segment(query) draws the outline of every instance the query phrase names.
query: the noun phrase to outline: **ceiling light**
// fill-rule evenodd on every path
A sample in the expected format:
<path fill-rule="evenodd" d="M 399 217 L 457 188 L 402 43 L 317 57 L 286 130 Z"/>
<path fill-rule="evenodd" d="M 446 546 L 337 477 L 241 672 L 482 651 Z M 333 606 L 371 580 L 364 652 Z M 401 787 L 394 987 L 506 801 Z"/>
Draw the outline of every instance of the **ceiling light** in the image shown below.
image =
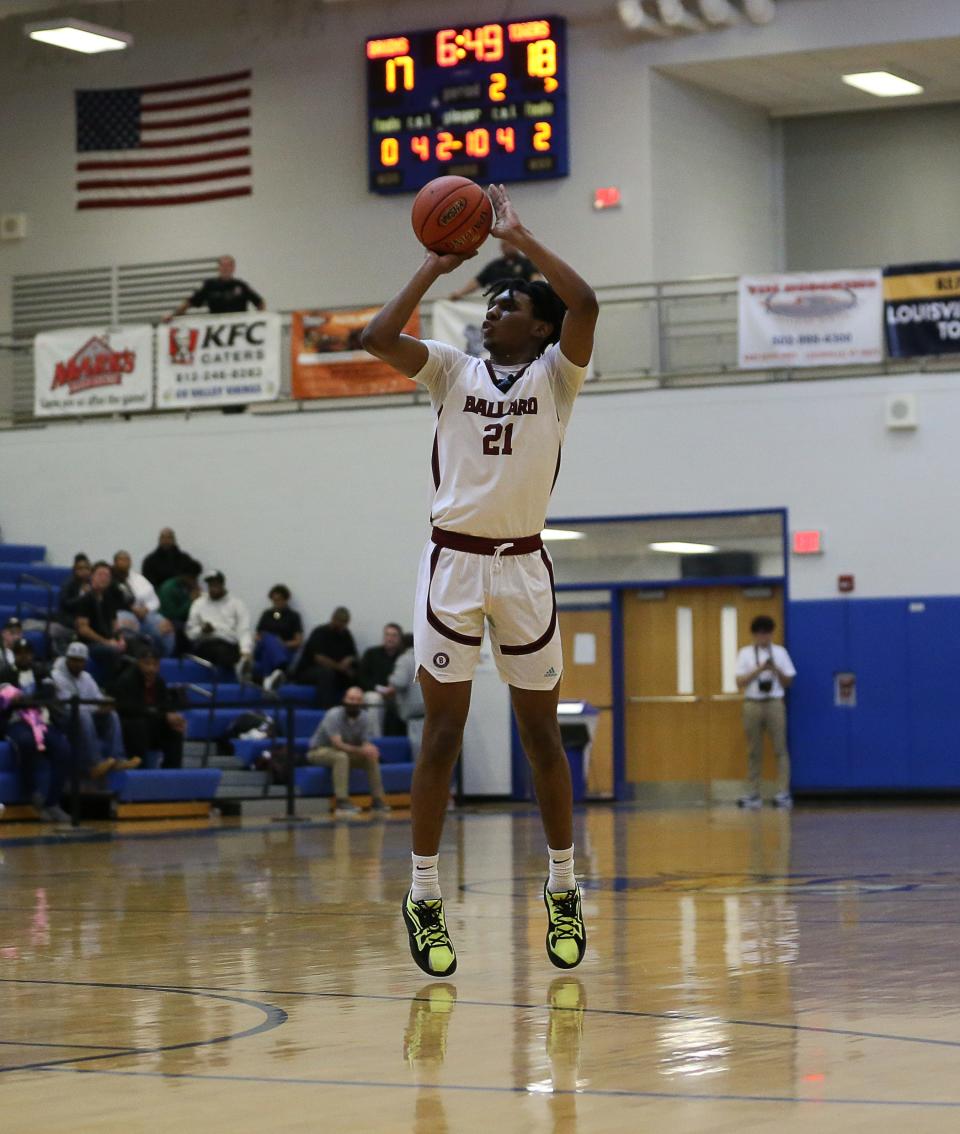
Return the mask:
<path fill-rule="evenodd" d="M 886 71 L 867 72 L 846 74 L 842 76 L 843 82 L 878 97 L 897 97 L 913 95 L 922 93 L 924 88 L 920 85 Z"/>
<path fill-rule="evenodd" d="M 656 542 L 649 545 L 650 549 L 659 552 L 678 554 L 707 554 L 717 552 L 719 547 L 707 544 L 676 541 L 668 541 L 666 542 Z"/>
<path fill-rule="evenodd" d="M 574 530 L 558 529 L 554 529 L 544 528 L 541 533 L 541 538 L 545 541 L 559 541 L 580 540 L 586 538 L 586 533 Z"/>
<path fill-rule="evenodd" d="M 133 35 L 72 18 L 64 18 L 25 25 L 24 32 L 30 38 L 44 43 L 87 54 L 91 54 L 125 49 L 133 43 Z"/>

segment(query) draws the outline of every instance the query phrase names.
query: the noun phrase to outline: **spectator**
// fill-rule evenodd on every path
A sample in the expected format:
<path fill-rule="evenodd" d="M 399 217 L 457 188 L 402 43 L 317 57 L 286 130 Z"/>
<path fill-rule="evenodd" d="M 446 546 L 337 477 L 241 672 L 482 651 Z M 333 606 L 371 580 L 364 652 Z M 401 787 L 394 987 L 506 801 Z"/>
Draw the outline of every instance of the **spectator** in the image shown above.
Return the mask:
<path fill-rule="evenodd" d="M 265 678 L 263 682 L 264 688 L 271 689 L 284 678 L 288 667 L 294 658 L 303 641 L 303 629 L 301 615 L 290 607 L 291 592 L 285 584 L 277 584 L 267 593 L 272 606 L 263 612 L 257 624 L 256 642 L 253 671 L 255 677 Z"/>
<path fill-rule="evenodd" d="M 185 631 L 191 605 L 200 594 L 199 577 L 202 572 L 202 566 L 190 557 L 186 557 L 179 574 L 165 581 L 159 588 L 160 613 L 174 625 L 180 653 L 189 646 Z"/>
<path fill-rule="evenodd" d="M 253 643 L 248 609 L 241 599 L 228 595 L 224 573 L 215 569 L 204 577 L 207 587 L 207 595 L 201 594 L 191 605 L 186 631 L 194 653 L 223 670 L 234 669 L 238 664 L 245 669 L 250 663 Z"/>
<path fill-rule="evenodd" d="M 14 645 L 22 639 L 23 633 L 22 624 L 19 618 L 11 616 L 5 623 L 0 634 L 0 666 L 13 667 L 15 664 Z"/>
<path fill-rule="evenodd" d="M 466 284 L 451 294 L 449 299 L 458 300 L 481 288 L 485 288 L 501 280 L 522 280 L 527 282 L 544 279 L 534 264 L 521 253 L 516 247 L 505 240 L 500 240 L 501 256 L 491 261 Z"/>
<path fill-rule="evenodd" d="M 423 722 L 425 710 L 421 686 L 416 679 L 417 672 L 412 635 L 405 635 L 404 640 L 404 649 L 397 659 L 389 679 L 389 685 L 393 691 L 397 710 L 406 727 L 406 734 L 410 743 L 413 761 L 417 760 L 422 742 Z"/>
<path fill-rule="evenodd" d="M 367 770 L 374 811 L 384 812 L 392 810 L 385 799 L 379 764 L 379 751 L 370 741 L 370 721 L 368 713 L 363 707 L 363 690 L 353 685 L 345 692 L 342 705 L 328 711 L 312 736 L 306 758 L 309 764 L 331 767 L 335 796 L 334 805 L 336 811 L 352 815 L 362 810 L 351 802 L 349 794 L 349 776 L 352 766 Z"/>
<path fill-rule="evenodd" d="M 46 666 L 34 661 L 32 647 L 28 641 L 22 639 L 13 644 L 14 665 L 10 666 L 0 663 L 0 735 L 10 743 L 18 762 L 25 791 L 42 819 L 53 822 L 68 822 L 70 817 L 59 805 L 64 781 L 70 766 L 71 749 L 62 725 L 62 715 L 57 704 L 55 687 Z M 17 707 L 25 696 L 45 703 L 35 707 Z"/>
<path fill-rule="evenodd" d="M 353 636 L 349 630 L 350 612 L 342 606 L 335 609 L 328 624 L 316 628 L 309 637 L 300 659 L 297 675 L 299 680 L 317 685 L 319 707 L 328 708 L 339 703 L 347 689 L 355 683 L 357 650 Z"/>
<path fill-rule="evenodd" d="M 86 643 L 93 658 L 106 674 L 113 675 L 128 647 L 128 638 L 137 633 L 133 628 L 135 617 L 128 608 L 128 601 L 114 583 L 110 565 L 104 561 L 99 561 L 91 567 L 90 590 L 76 603 L 75 628 L 78 637 Z"/>
<path fill-rule="evenodd" d="M 135 665 L 125 666 L 108 690 L 116 701 L 126 754 L 129 758 L 145 761 L 149 752 L 161 751 L 163 768 L 181 768 L 186 720 L 176 709 L 174 697 L 159 673 L 159 659 L 153 651 L 147 650 L 140 654 Z"/>
<path fill-rule="evenodd" d="M 174 626 L 160 612 L 160 602 L 152 583 L 142 574 L 132 570 L 132 560 L 129 552 L 121 550 L 115 553 L 112 570 L 114 582 L 126 599 L 130 609 L 138 620 L 141 633 L 148 637 L 163 656 L 171 656 L 175 650 L 176 639 Z"/>
<path fill-rule="evenodd" d="M 65 656 L 55 661 L 52 673 L 58 699 L 64 705 L 76 696 L 85 701 L 98 701 L 100 704 L 81 704 L 78 708 L 78 733 L 73 742 L 78 745 L 81 764 L 86 773 L 96 778 L 115 768 L 121 770 L 138 767 L 140 759 L 125 759 L 120 721 L 114 709 L 112 699 L 108 698 L 86 668 L 89 652 L 87 647 L 82 641 L 69 644 Z"/>
<path fill-rule="evenodd" d="M 205 280 L 200 288 L 184 301 L 170 314 L 164 317 L 163 322 L 170 322 L 172 318 L 186 313 L 189 308 L 205 306 L 213 314 L 245 312 L 249 302 L 259 311 L 265 310 L 265 303 L 261 296 L 245 282 L 235 277 L 236 261 L 232 255 L 223 255 L 218 260 L 218 276 Z"/>
<path fill-rule="evenodd" d="M 91 561 L 85 553 L 79 552 L 74 557 L 71 577 L 63 584 L 58 599 L 57 622 L 66 627 L 73 628 L 78 602 L 90 591 Z"/>
<path fill-rule="evenodd" d="M 158 592 L 164 582 L 184 572 L 187 561 L 191 563 L 196 562 L 178 546 L 175 534 L 172 528 L 167 527 L 160 530 L 157 548 L 145 557 L 142 564 L 142 573 L 151 583 Z"/>
<path fill-rule="evenodd" d="M 771 642 L 776 623 L 768 615 L 759 615 L 750 623 L 754 644 L 739 650 L 736 666 L 737 688 L 744 692 L 743 718 L 748 747 L 748 767 L 750 794 L 739 799 L 739 806 L 754 809 L 761 807 L 761 780 L 764 733 L 769 732 L 777 758 L 777 783 L 773 802 L 775 806 L 788 808 L 793 805 L 790 790 L 790 762 L 786 736 L 785 692 L 792 684 L 797 673 L 786 648 Z"/>
<path fill-rule="evenodd" d="M 390 622 L 383 627 L 382 645 L 368 648 L 363 654 L 359 669 L 360 684 L 365 691 L 378 693 L 383 699 L 383 714 L 382 733 L 386 736 L 406 736 L 406 729 L 397 709 L 390 681 L 390 677 L 397 659 L 403 651 L 403 629 L 398 623 Z"/>

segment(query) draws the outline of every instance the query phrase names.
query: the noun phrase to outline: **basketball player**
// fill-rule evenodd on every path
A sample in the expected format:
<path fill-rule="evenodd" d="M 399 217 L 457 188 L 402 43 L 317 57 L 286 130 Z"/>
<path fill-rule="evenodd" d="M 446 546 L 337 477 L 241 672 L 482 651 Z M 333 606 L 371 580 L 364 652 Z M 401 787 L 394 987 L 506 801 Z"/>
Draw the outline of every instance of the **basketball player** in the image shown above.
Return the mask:
<path fill-rule="evenodd" d="M 414 630 L 416 661 L 425 703 L 424 737 L 411 788 L 413 881 L 402 907 L 414 961 L 432 977 L 450 976 L 456 969 L 456 954 L 445 925 L 438 870 L 438 854 L 452 771 L 459 754 L 486 617 L 499 676 L 509 685 L 520 736 L 531 767 L 547 841 L 549 875 L 543 890 L 548 916 L 546 945 L 549 960 L 562 969 L 581 962 L 586 944 L 579 889 L 574 876 L 571 778 L 556 719 L 562 661 L 551 563 L 540 537 L 560 461 L 561 443 L 592 352 L 598 304 L 591 286 L 522 224 L 503 186 L 489 189 L 496 216 L 492 236 L 508 241 L 539 266 L 547 282 L 507 280 L 491 285 L 482 336 L 491 361 L 481 361 L 443 343 L 406 337 L 401 330 L 436 279 L 458 268 L 469 256 L 428 254 L 408 284 L 372 319 L 363 336 L 363 347 L 429 389 L 437 417 L 432 466 L 435 489 L 431 537 L 420 563 Z"/>

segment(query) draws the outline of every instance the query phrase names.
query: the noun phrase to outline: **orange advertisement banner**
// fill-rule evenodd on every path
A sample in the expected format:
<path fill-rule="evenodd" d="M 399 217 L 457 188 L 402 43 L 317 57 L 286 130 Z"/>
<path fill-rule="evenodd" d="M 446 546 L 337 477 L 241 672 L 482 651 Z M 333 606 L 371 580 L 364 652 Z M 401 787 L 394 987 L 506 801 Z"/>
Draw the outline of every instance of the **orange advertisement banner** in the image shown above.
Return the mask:
<path fill-rule="evenodd" d="M 370 307 L 361 309 L 293 312 L 291 330 L 291 392 L 294 399 L 305 399 L 410 392 L 416 385 L 390 366 L 374 358 L 361 348 L 360 339 L 362 331 L 380 308 Z M 404 333 L 419 336 L 419 314 L 417 310 L 404 328 Z"/>

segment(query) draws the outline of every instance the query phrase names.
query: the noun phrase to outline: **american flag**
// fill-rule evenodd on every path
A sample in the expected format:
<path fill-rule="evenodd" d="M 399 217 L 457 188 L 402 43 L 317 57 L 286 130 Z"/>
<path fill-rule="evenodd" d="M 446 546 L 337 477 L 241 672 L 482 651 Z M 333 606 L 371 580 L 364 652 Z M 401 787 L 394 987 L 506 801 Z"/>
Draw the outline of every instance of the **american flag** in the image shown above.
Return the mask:
<path fill-rule="evenodd" d="M 75 91 L 77 147 L 77 209 L 83 209 L 187 204 L 252 195 L 251 132 L 251 70 L 193 80 L 138 87 Z"/>

